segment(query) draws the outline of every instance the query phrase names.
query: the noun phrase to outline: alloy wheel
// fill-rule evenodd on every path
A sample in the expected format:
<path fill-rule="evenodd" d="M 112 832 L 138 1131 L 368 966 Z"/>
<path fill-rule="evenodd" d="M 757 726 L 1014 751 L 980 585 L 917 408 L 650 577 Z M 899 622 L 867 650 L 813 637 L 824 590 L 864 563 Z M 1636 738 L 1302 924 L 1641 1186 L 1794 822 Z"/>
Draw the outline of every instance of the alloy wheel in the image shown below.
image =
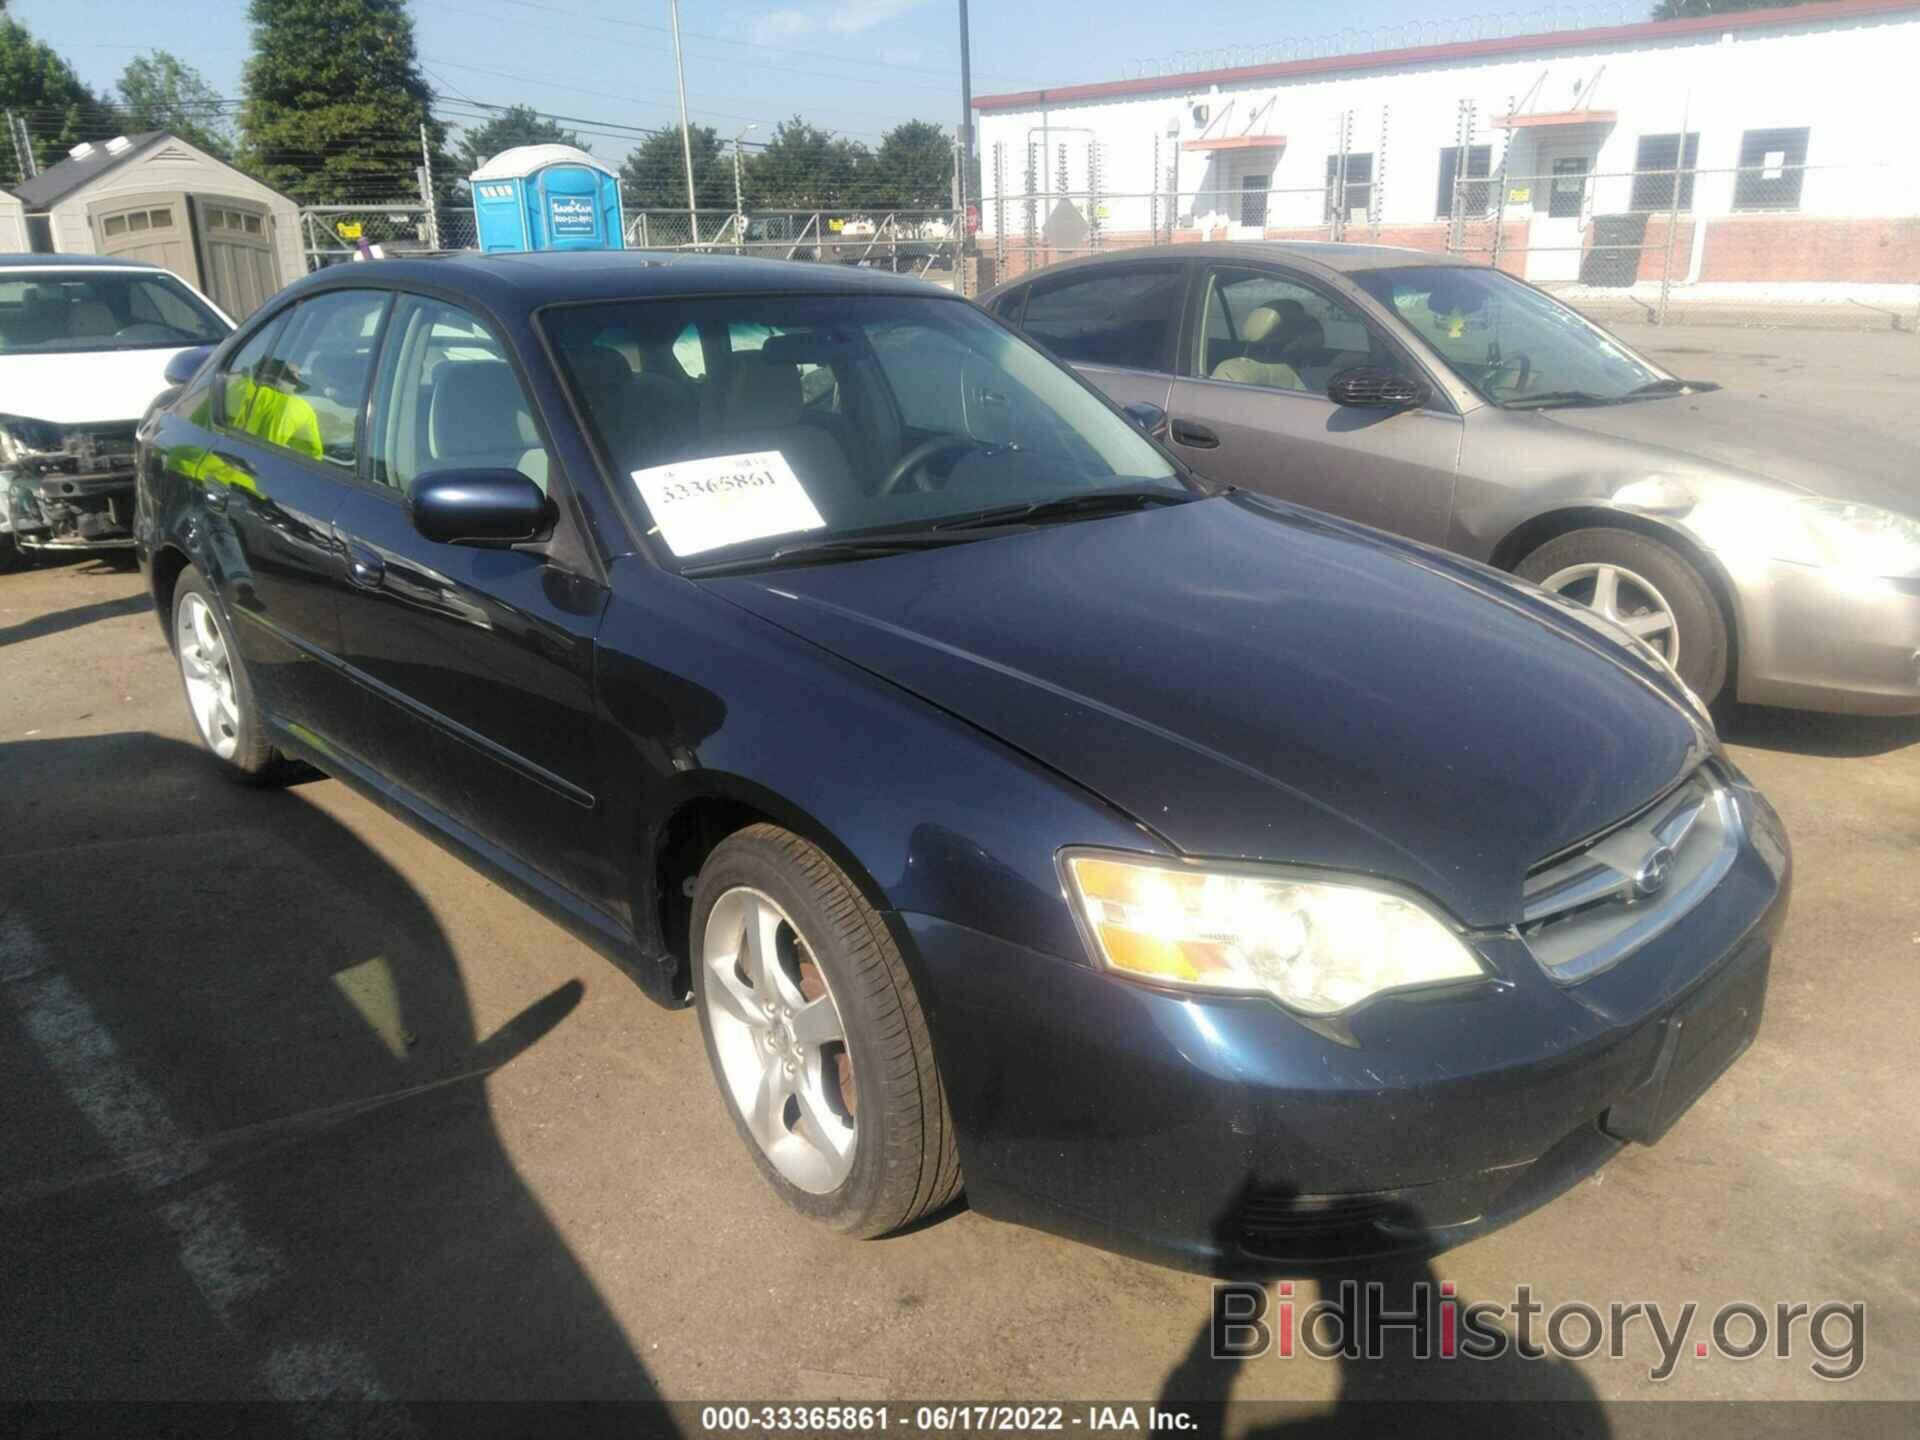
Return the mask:
<path fill-rule="evenodd" d="M 775 900 L 757 889 L 740 885 L 721 894 L 708 916 L 701 959 L 711 1031 L 728 1095 L 757 1143 L 780 1174 L 797 1188 L 815 1194 L 829 1194 L 845 1181 L 852 1168 L 858 1136 L 856 1088 L 843 1020 L 810 944 Z"/>
<path fill-rule="evenodd" d="M 185 593 L 176 613 L 176 647 L 191 711 L 203 739 L 219 758 L 231 760 L 239 746 L 240 712 L 229 649 L 210 607 L 199 594 Z"/>
<path fill-rule="evenodd" d="M 1671 666 L 1677 668 L 1680 660 L 1680 635 L 1674 609 L 1654 584 L 1635 572 L 1610 563 L 1591 562 L 1567 566 L 1539 582 L 1546 588 L 1592 609 L 1644 643 Z"/>

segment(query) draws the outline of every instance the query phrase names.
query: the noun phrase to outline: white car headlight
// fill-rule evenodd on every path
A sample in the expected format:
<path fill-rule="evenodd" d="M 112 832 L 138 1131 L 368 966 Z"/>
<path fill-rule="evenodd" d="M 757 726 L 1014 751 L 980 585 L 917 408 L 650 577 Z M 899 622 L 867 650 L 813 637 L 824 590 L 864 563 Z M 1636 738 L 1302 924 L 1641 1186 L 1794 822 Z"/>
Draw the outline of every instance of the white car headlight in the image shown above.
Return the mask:
<path fill-rule="evenodd" d="M 1696 508 L 1686 522 L 1715 550 L 1762 554 L 1769 559 L 1843 571 L 1863 577 L 1904 578 L 1920 576 L 1920 520 L 1867 504 L 1816 497 L 1741 495 L 1705 502 Z"/>
<path fill-rule="evenodd" d="M 1144 981 L 1205 991 L 1269 994 L 1290 1008 L 1315 1017 L 1341 1012 L 1385 991 L 1481 978 L 1487 971 L 1452 929 L 1432 912 L 1412 899 L 1361 882 L 1297 878 L 1287 874 L 1191 865 L 1098 851 L 1064 851 L 1062 867 L 1089 939 L 1106 969 Z"/>

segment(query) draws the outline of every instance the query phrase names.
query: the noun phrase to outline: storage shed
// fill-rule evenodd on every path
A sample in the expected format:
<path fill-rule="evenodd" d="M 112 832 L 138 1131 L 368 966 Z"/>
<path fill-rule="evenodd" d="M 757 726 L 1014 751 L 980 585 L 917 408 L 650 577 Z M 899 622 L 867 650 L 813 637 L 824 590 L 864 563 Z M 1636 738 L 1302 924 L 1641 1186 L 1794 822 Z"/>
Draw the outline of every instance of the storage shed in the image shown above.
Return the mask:
<path fill-rule="evenodd" d="M 485 252 L 624 248 L 618 174 L 584 150 L 564 145 L 546 144 L 511 148 L 491 158 L 469 177 L 481 250 Z"/>
<path fill-rule="evenodd" d="M 0 189 L 0 253 L 27 252 L 30 247 L 26 232 L 24 209 L 17 197 L 5 189 Z"/>
<path fill-rule="evenodd" d="M 120 256 L 159 264 L 194 284 L 236 319 L 247 314 L 286 283 L 304 273 L 298 208 L 293 201 L 169 132 L 148 132 L 73 148 L 68 158 L 16 186 L 16 197 L 25 210 L 28 249 L 39 252 Z"/>

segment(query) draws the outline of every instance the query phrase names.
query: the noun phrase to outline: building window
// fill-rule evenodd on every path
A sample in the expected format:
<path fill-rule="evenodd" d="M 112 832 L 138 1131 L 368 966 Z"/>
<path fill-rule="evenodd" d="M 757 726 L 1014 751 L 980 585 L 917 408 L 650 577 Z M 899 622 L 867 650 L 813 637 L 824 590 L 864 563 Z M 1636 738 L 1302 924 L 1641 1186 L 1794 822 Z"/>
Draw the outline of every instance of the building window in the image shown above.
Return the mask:
<path fill-rule="evenodd" d="M 1492 147 L 1488 145 L 1474 145 L 1469 147 L 1451 146 L 1441 149 L 1436 216 L 1444 219 L 1451 218 L 1454 208 L 1456 180 L 1464 181 L 1459 186 L 1461 213 L 1467 216 L 1482 216 L 1491 208 L 1492 191 L 1490 182 Z M 1466 160 L 1465 174 L 1461 177 L 1459 170 L 1463 149 Z"/>
<path fill-rule="evenodd" d="M 1333 224 L 1337 215 L 1348 221 L 1365 221 L 1370 217 L 1372 153 L 1349 153 L 1344 156 L 1345 182 L 1344 205 L 1337 194 L 1343 158 L 1339 153 L 1328 155 L 1326 170 L 1326 223 Z"/>
<path fill-rule="evenodd" d="M 1240 180 L 1241 192 L 1239 211 L 1239 223 L 1244 226 L 1255 227 L 1264 227 L 1266 222 L 1271 174 L 1244 175 Z"/>
<path fill-rule="evenodd" d="M 1637 150 L 1630 209 L 1637 212 L 1672 210 L 1674 203 L 1674 182 L 1679 181 L 1679 209 L 1691 210 L 1693 204 L 1694 172 L 1698 156 L 1699 132 L 1690 132 L 1685 136 L 1684 159 L 1681 153 L 1681 137 L 1677 134 L 1648 135 L 1640 137 Z"/>
<path fill-rule="evenodd" d="M 1798 210 L 1811 130 L 1805 127 L 1745 131 L 1743 135 L 1733 204 L 1736 210 Z"/>

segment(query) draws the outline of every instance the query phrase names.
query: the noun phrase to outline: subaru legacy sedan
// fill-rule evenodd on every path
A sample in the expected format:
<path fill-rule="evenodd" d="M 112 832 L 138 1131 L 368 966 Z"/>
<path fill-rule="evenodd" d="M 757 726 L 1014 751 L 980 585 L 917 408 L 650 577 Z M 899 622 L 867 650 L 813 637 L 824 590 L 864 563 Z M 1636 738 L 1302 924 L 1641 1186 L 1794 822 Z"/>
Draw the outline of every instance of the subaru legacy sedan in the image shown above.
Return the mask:
<path fill-rule="evenodd" d="M 1124 251 L 1058 266 L 990 293 L 982 302 L 1123 403 L 1155 406 L 1169 447 L 1206 476 L 1394 531 L 1508 570 L 1590 606 L 1660 653 L 1699 696 L 1836 712 L 1920 714 L 1920 475 L 1909 447 L 1831 416 L 1669 373 L 1551 296 L 1497 270 L 1431 252 L 1356 244 L 1227 242 Z"/>
<path fill-rule="evenodd" d="M 613 956 L 658 1001 L 696 1008 L 719 1098 L 771 1189 L 798 1211 L 853 1237 L 893 1232 L 966 1193 L 980 1212 L 1194 1265 L 1443 1246 L 1539 1202 L 1628 1142 L 1655 1140 L 1754 1037 L 1790 879 L 1783 831 L 1671 671 L 1627 634 L 1564 598 L 1370 529 L 1250 494 L 1213 492 L 1073 373 L 965 301 L 913 280 L 773 261 L 616 253 L 388 261 L 327 271 L 288 288 L 207 359 L 175 368 L 181 391 L 142 428 L 139 550 L 197 730 L 226 773 L 265 782 L 303 761 L 372 796 Z"/>

